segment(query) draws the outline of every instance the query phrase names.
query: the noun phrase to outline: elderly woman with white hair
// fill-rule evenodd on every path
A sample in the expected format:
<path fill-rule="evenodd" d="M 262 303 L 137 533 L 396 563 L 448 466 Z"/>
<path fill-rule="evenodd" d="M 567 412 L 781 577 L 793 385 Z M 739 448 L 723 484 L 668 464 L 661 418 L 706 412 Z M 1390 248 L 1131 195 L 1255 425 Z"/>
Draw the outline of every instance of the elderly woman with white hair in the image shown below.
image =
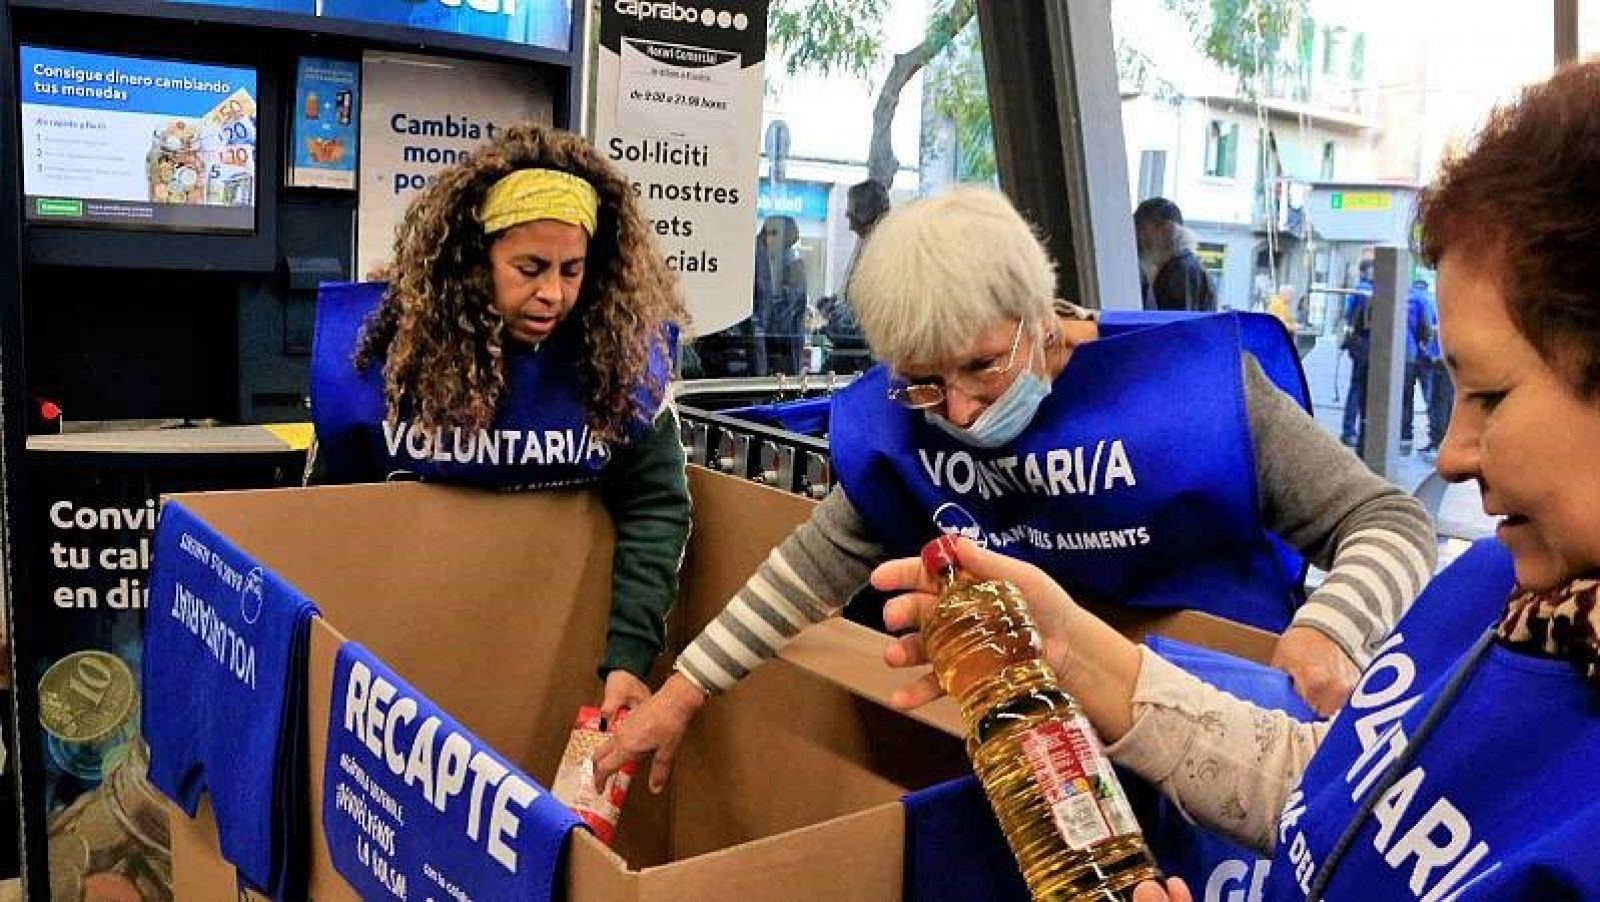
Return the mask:
<path fill-rule="evenodd" d="M 805 627 L 834 615 L 880 562 L 911 553 L 942 528 L 982 537 L 993 550 L 1038 565 L 1078 597 L 1119 605 L 1199 609 L 1282 632 L 1275 661 L 1324 715 L 1342 705 L 1358 671 L 1431 574 L 1436 542 L 1426 514 L 1411 498 L 1372 474 L 1266 377 L 1256 359 L 1242 350 L 1237 316 L 1200 316 L 1102 338 L 1094 315 L 1055 298 L 1055 268 L 1028 224 L 1001 193 L 967 187 L 905 205 L 879 223 L 848 288 L 879 365 L 835 397 L 829 446 L 839 483 L 684 652 L 660 692 L 626 719 L 595 760 L 601 778 L 632 758 L 653 752 L 649 784 L 659 790 L 688 721 L 708 697 L 731 687 Z M 1284 566 L 1274 535 L 1328 572 L 1326 580 L 1305 599 L 1298 569 Z"/>

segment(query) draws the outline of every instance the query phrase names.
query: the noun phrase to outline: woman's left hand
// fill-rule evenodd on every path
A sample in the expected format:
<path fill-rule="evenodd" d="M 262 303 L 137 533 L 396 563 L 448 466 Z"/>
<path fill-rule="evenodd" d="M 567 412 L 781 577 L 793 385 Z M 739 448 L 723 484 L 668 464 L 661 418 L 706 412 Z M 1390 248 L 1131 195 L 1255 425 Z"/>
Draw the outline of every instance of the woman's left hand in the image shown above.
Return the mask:
<path fill-rule="evenodd" d="M 1291 675 L 1296 692 L 1322 717 L 1329 717 L 1342 707 L 1352 691 L 1359 676 L 1358 668 L 1338 644 L 1317 629 L 1304 626 L 1291 626 L 1282 635 L 1274 650 L 1270 665 Z"/>
<path fill-rule="evenodd" d="M 633 708 L 644 702 L 652 695 L 647 685 L 635 675 L 623 669 L 616 669 L 609 672 L 605 679 L 601 711 L 602 716 L 608 723 L 623 708 Z"/>

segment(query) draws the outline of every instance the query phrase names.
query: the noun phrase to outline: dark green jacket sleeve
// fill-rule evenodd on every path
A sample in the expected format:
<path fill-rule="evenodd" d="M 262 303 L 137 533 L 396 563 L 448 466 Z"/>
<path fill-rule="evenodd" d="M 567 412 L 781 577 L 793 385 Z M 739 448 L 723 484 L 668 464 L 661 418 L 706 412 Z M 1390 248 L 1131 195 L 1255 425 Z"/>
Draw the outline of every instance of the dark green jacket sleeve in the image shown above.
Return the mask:
<path fill-rule="evenodd" d="M 615 527 L 611 610 L 605 656 L 600 668 L 601 677 L 617 668 L 644 678 L 665 644 L 665 615 L 677 597 L 679 570 L 690 529 L 690 503 L 687 486 L 686 461 L 675 410 L 668 406 L 638 441 L 618 451 L 601 476 L 601 492 Z"/>

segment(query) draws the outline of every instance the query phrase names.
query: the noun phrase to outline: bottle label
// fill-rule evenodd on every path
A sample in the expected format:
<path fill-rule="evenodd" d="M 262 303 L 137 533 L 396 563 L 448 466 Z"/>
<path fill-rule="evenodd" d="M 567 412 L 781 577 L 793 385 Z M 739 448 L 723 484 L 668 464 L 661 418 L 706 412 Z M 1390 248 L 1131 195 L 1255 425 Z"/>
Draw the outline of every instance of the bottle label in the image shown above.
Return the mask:
<path fill-rule="evenodd" d="M 1081 714 L 1041 724 L 1022 734 L 1020 745 L 1034 779 L 1051 808 L 1060 835 L 1073 849 L 1081 851 L 1116 836 L 1140 832 L 1136 818 L 1097 736 Z"/>

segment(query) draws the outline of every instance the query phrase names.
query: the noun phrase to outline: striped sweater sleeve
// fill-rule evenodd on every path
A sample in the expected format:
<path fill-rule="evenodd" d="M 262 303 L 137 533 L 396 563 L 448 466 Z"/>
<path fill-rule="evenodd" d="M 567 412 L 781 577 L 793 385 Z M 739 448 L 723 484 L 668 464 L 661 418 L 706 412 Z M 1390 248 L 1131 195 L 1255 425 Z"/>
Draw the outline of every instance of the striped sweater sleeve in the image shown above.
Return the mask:
<path fill-rule="evenodd" d="M 872 569 L 885 558 L 883 549 L 867 533 L 866 526 L 837 486 L 813 510 L 811 517 L 778 546 L 723 610 L 681 653 L 674 668 L 707 694 L 724 692 L 780 649 L 800 631 L 837 613 L 855 590 L 865 583 Z"/>
<path fill-rule="evenodd" d="M 1377 645 L 1409 607 L 1431 576 L 1437 555 L 1434 527 L 1420 502 L 1369 470 L 1362 461 L 1324 430 L 1291 399 L 1272 384 L 1253 357 L 1246 356 L 1244 380 L 1264 524 L 1329 575 L 1293 617 L 1293 625 L 1311 627 L 1334 639 L 1358 666 L 1365 667 Z"/>

